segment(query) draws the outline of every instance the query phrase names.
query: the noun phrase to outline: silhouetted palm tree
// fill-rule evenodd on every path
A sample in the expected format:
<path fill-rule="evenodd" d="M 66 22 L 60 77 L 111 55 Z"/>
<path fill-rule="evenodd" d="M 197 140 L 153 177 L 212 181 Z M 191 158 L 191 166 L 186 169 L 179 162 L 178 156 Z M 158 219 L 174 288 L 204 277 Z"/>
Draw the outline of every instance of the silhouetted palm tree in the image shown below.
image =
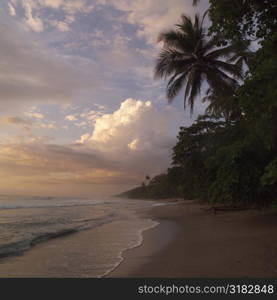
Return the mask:
<path fill-rule="evenodd" d="M 235 50 L 235 46 L 231 45 L 219 48 L 218 46 L 219 37 L 212 37 L 208 38 L 203 27 L 203 22 L 205 15 L 200 22 L 199 15 L 195 15 L 195 19 L 193 23 L 191 18 L 185 15 L 181 15 L 182 23 L 175 25 L 176 29 L 166 31 L 160 34 L 158 41 L 163 43 L 163 47 L 159 55 L 155 68 L 155 78 L 169 78 L 167 89 L 167 97 L 170 103 L 184 86 L 185 88 L 184 107 L 188 101 L 192 113 L 196 96 L 200 93 L 201 86 L 206 79 L 211 89 L 216 91 L 218 95 L 223 95 L 228 90 L 233 90 L 237 83 L 237 78 L 241 77 L 240 69 L 236 63 L 233 64 L 220 59 L 234 57 Z"/>
<path fill-rule="evenodd" d="M 209 88 L 206 93 L 206 95 L 202 100 L 202 102 L 209 102 L 209 104 L 206 109 L 206 113 L 217 118 L 224 117 L 226 123 L 230 123 L 235 120 L 239 120 L 240 119 L 242 115 L 242 111 L 239 105 L 238 104 L 237 99 L 233 97 L 233 95 L 232 91 L 227 91 L 223 98 L 223 96 L 222 95 L 218 95 L 215 91 Z"/>

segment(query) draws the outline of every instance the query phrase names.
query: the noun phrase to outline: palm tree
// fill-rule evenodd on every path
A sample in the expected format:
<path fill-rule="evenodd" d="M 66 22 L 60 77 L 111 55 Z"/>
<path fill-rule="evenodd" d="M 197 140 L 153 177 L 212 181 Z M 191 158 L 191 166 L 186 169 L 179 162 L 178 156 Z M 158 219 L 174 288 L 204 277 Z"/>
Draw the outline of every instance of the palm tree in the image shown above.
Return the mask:
<path fill-rule="evenodd" d="M 209 102 L 209 104 L 206 109 L 206 113 L 211 116 L 218 118 L 224 117 L 226 124 L 230 124 L 232 121 L 239 120 L 242 116 L 242 112 L 241 108 L 238 104 L 237 98 L 233 97 L 232 91 L 226 91 L 226 93 L 223 98 L 223 96 L 222 95 L 218 95 L 215 91 L 209 88 L 206 92 L 206 96 L 202 99 L 202 102 Z"/>
<path fill-rule="evenodd" d="M 193 113 L 194 102 L 196 97 L 200 92 L 203 82 L 206 80 L 212 90 L 215 90 L 218 95 L 223 95 L 228 91 L 232 91 L 238 84 L 236 79 L 241 76 L 240 69 L 236 63 L 232 63 L 222 60 L 222 58 L 234 57 L 235 49 L 235 45 L 230 45 L 223 47 L 218 47 L 219 37 L 214 37 L 208 38 L 203 27 L 203 22 L 205 15 L 200 22 L 199 15 L 196 14 L 193 23 L 190 17 L 183 15 L 181 16 L 182 22 L 176 25 L 176 29 L 169 30 L 160 34 L 157 42 L 163 42 L 163 47 L 156 62 L 155 71 L 155 78 L 169 79 L 167 87 L 167 97 L 170 103 L 175 98 L 182 88 L 185 88 L 184 103 L 185 108 L 187 101 Z"/>

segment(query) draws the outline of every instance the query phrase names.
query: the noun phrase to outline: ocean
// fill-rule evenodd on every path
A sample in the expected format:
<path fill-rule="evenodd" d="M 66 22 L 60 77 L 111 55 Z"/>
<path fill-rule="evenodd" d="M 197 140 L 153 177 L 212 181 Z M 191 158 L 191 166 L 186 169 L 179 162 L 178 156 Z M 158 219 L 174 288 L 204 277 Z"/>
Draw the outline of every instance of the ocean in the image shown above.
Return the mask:
<path fill-rule="evenodd" d="M 122 254 L 125 250 L 140 246 L 143 240 L 142 232 L 158 225 L 158 222 L 148 219 L 141 218 L 136 214 L 137 210 L 160 204 L 150 201 L 122 199 L 118 198 L 96 199 L 88 199 L 40 197 L 25 197 L 0 195 L 0 277 L 103 277 L 117 267 L 123 260 Z M 32 249 L 43 244 L 38 255 L 32 256 Z"/>

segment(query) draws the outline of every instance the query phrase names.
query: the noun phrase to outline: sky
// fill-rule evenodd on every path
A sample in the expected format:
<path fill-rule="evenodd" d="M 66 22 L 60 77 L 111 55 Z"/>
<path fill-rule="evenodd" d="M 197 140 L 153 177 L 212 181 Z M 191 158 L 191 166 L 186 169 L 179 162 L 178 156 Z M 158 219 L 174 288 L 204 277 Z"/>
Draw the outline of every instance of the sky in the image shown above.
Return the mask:
<path fill-rule="evenodd" d="M 0 149 L 0 194 L 42 195 L 63 196 L 94 196 L 115 194 L 140 184 L 146 175 L 153 176 L 166 170 L 170 165 L 172 151 L 180 126 L 188 126 L 205 109 L 200 100 L 196 104 L 193 116 L 183 110 L 182 94 L 169 106 L 165 94 L 166 82 L 153 80 L 153 68 L 161 45 L 157 43 L 157 34 L 179 22 L 182 13 L 193 17 L 196 11 L 202 14 L 207 8 L 208 0 L 202 0 L 196 9 L 190 0 L 9 0 L 0 3 Z"/>

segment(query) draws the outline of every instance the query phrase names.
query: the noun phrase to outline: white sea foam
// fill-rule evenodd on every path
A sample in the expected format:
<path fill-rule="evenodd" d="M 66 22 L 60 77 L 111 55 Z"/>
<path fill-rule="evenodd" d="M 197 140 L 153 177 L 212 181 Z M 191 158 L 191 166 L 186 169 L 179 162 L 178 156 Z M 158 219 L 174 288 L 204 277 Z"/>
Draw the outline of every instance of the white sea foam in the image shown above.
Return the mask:
<path fill-rule="evenodd" d="M 130 246 L 126 248 L 123 248 L 118 254 L 117 259 L 118 257 L 118 262 L 110 269 L 105 272 L 105 273 L 96 277 L 101 278 L 102 278 L 113 272 L 114 270 L 118 268 L 120 264 L 124 261 L 124 253 L 128 250 L 134 249 L 141 246 L 143 243 L 143 233 L 148 230 L 154 228 L 160 224 L 159 222 L 151 220 L 152 219 L 147 219 L 146 222 L 150 222 L 152 223 L 147 226 L 138 230 L 137 235 L 137 242 Z"/>
<path fill-rule="evenodd" d="M 138 247 L 143 244 L 143 232 L 157 226 L 159 223 L 150 219 L 143 219 L 136 215 L 136 210 L 159 204 L 155 202 L 139 200 L 109 199 L 102 200 L 98 199 L 40 199 L 4 199 L 0 196 L 0 256 L 14 255 L 23 251 L 27 251 L 34 245 L 40 242 L 50 240 L 67 234 L 69 238 L 53 240 L 54 248 L 50 242 L 46 242 L 42 247 L 46 247 L 50 257 L 46 259 L 47 265 L 40 261 L 39 269 L 28 268 L 28 275 L 25 269 L 17 266 L 30 256 L 22 255 L 16 259 L 12 257 L 7 261 L 1 261 L 0 277 L 5 276 L 7 271 L 12 274 L 11 268 L 14 268 L 15 272 L 21 276 L 58 277 L 72 276 L 77 277 L 103 277 L 108 275 L 122 263 L 125 251 Z M 50 253 L 55 248 L 55 253 Z M 69 235 L 77 232 L 77 235 Z M 31 261 L 27 265 L 32 265 Z"/>

